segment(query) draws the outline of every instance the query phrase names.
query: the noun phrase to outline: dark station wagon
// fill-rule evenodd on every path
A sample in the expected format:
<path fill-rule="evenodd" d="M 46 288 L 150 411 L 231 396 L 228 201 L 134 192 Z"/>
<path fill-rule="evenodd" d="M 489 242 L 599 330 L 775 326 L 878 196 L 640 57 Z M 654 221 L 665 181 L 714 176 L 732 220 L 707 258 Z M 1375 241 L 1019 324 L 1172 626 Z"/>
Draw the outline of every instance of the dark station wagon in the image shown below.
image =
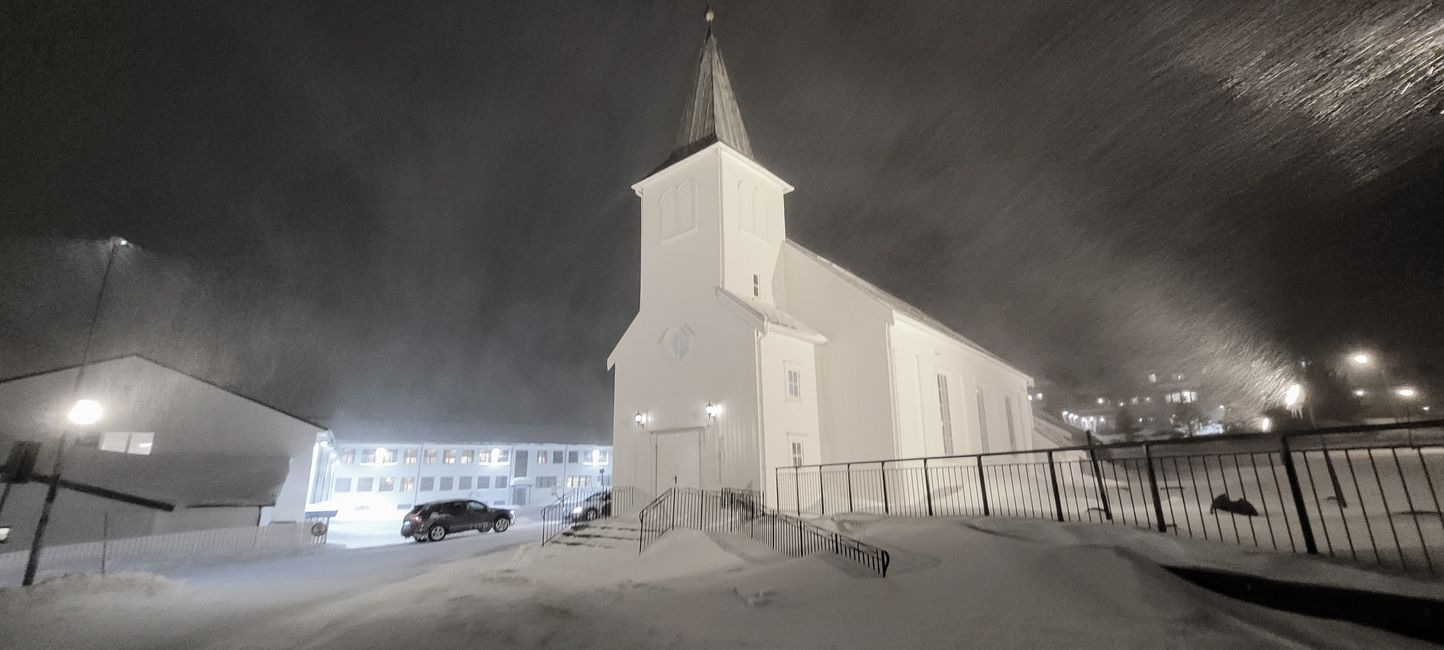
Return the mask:
<path fill-rule="evenodd" d="M 450 534 L 467 530 L 504 532 L 509 528 L 514 518 L 514 510 L 492 507 L 478 501 L 462 499 L 429 502 L 417 505 L 404 517 L 400 532 L 401 536 L 412 538 L 419 542 L 440 541 Z"/>

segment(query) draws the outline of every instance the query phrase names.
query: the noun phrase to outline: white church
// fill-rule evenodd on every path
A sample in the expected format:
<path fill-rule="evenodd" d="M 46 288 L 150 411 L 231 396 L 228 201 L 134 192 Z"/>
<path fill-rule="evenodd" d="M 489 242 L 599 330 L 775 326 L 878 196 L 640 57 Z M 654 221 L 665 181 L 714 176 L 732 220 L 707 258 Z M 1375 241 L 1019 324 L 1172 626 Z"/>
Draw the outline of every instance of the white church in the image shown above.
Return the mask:
<path fill-rule="evenodd" d="M 709 29 L 674 151 L 658 170 L 632 187 L 641 200 L 641 263 L 639 311 L 607 359 L 615 374 L 614 481 L 659 494 L 671 486 L 748 488 L 773 494 L 775 469 L 781 466 L 1031 449 L 1033 441 L 1028 375 L 924 313 L 788 238 L 783 197 L 795 188 L 756 162 L 717 42 Z"/>

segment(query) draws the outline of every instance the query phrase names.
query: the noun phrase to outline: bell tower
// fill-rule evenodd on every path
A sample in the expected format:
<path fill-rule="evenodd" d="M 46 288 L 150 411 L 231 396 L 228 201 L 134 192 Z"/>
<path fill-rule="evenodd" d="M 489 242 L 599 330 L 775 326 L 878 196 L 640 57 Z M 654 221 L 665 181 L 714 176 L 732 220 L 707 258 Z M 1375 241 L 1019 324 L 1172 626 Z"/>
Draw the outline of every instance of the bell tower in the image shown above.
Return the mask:
<path fill-rule="evenodd" d="M 783 196 L 794 188 L 756 162 L 729 75 L 712 28 L 713 12 L 707 11 L 708 30 L 699 53 L 695 77 L 686 102 L 673 151 L 653 173 L 633 187 L 641 199 L 641 310 L 663 305 L 714 299 L 718 287 L 745 299 L 776 305 L 774 278 L 786 234 Z"/>

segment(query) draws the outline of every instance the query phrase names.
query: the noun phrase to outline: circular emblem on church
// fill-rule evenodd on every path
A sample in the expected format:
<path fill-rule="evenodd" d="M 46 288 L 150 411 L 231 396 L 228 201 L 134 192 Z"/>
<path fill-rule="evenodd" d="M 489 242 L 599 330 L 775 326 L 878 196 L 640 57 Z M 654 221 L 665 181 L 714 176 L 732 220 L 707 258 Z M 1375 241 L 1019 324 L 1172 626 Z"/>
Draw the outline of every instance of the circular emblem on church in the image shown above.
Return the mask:
<path fill-rule="evenodd" d="M 665 354 L 669 357 L 676 360 L 682 359 L 689 353 L 692 342 L 692 332 L 684 326 L 675 326 L 667 329 L 664 333 L 661 341 Z"/>

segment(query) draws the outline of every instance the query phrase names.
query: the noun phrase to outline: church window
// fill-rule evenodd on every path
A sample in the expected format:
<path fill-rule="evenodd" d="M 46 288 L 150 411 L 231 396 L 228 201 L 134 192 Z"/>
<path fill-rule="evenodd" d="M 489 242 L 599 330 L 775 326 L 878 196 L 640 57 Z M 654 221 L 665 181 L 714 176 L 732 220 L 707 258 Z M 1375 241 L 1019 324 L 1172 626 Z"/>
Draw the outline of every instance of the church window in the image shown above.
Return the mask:
<path fill-rule="evenodd" d="M 943 444 L 944 455 L 953 455 L 955 451 L 953 433 L 949 385 L 947 376 L 943 374 L 937 374 L 937 381 L 939 404 L 939 411 Z"/>
<path fill-rule="evenodd" d="M 680 327 L 673 326 L 665 331 L 662 338 L 662 343 L 664 351 L 670 358 L 679 360 L 685 357 L 689 352 L 691 343 L 691 331 L 684 326 Z"/>
<path fill-rule="evenodd" d="M 1015 410 L 1015 400 L 1010 396 L 1005 396 L 1005 409 L 1009 438 L 1013 445 L 1015 450 L 1021 450 L 1023 447 L 1017 435 L 1014 408 Z"/>
<path fill-rule="evenodd" d="M 785 373 L 787 396 L 789 400 L 801 400 L 801 373 L 799 369 L 793 368 L 786 368 Z"/>
<path fill-rule="evenodd" d="M 689 180 L 671 189 L 665 190 L 659 200 L 659 232 L 661 241 L 666 241 L 695 229 L 695 204 L 693 183 Z"/>
<path fill-rule="evenodd" d="M 794 467 L 798 467 L 802 465 L 804 461 L 803 443 L 799 441 L 793 441 L 790 446 L 792 463 Z"/>
<path fill-rule="evenodd" d="M 979 388 L 975 390 L 979 427 L 979 431 L 981 442 L 981 449 L 985 454 L 989 451 L 987 418 L 983 390 Z"/>

